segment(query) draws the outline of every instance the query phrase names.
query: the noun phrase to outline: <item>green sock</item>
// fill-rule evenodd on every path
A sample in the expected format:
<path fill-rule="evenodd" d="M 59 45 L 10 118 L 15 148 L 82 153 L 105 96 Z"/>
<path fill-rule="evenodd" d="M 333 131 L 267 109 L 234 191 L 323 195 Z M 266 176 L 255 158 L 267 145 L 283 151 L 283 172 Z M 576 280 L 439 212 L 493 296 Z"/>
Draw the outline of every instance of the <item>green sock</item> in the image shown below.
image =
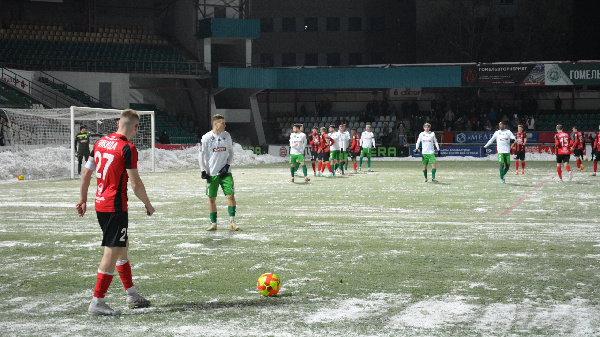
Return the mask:
<path fill-rule="evenodd" d="M 291 177 L 294 178 L 295 168 L 296 167 L 292 166 L 290 167 Z"/>
<path fill-rule="evenodd" d="M 344 162 L 345 168 L 347 171 L 348 169 L 348 162 L 346 161 Z"/>
<path fill-rule="evenodd" d="M 427 169 L 423 170 L 424 178 L 427 179 L 427 170 L 425 170 Z"/>
<path fill-rule="evenodd" d="M 372 167 L 371 166 L 371 159 L 372 158 L 368 157 L 368 168 Z"/>
<path fill-rule="evenodd" d="M 505 178 L 504 177 L 504 168 L 500 167 L 502 168 L 499 168 L 500 176 L 501 179 Z"/>
<path fill-rule="evenodd" d="M 300 165 L 300 163 L 298 162 L 296 162 L 295 167 L 295 171 L 297 171 Z"/>
<path fill-rule="evenodd" d="M 344 165 L 342 162 L 340 165 L 341 173 L 344 174 Z"/>
<path fill-rule="evenodd" d="M 363 157 L 360 157 L 359 160 L 359 167 L 362 167 Z"/>
<path fill-rule="evenodd" d="M 305 177 L 307 177 L 307 169 L 306 165 L 303 165 L 302 168 L 304 176 Z"/>
<path fill-rule="evenodd" d="M 434 167 L 432 170 L 432 179 L 435 179 L 436 170 Z"/>
<path fill-rule="evenodd" d="M 228 210 L 229 216 L 235 216 L 236 210 L 236 206 L 228 206 Z M 216 218 L 216 214 L 215 212 L 215 216 Z"/>
<path fill-rule="evenodd" d="M 216 225 L 217 219 L 217 212 L 210 212 L 209 215 L 211 222 L 211 223 L 215 223 Z"/>

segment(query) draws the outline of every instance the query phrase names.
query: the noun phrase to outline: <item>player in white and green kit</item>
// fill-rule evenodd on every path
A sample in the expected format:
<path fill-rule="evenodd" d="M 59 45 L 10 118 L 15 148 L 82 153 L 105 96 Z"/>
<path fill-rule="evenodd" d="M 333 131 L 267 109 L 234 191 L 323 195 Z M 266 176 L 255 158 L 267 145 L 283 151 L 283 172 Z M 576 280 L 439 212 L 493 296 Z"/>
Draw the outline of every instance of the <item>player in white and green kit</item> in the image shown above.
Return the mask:
<path fill-rule="evenodd" d="M 510 165 L 510 154 L 511 140 L 515 142 L 516 138 L 513 133 L 509 129 L 505 129 L 505 125 L 502 121 L 499 124 L 499 130 L 495 132 L 493 136 L 483 147 L 487 149 L 495 140 L 497 144 L 498 161 L 500 164 L 499 172 L 500 172 L 501 183 L 505 183 L 504 175 L 508 172 Z"/>
<path fill-rule="evenodd" d="M 434 144 L 439 156 L 440 148 L 436 138 L 435 133 L 430 131 L 431 125 L 428 123 L 423 124 L 424 132 L 421 132 L 416 143 L 415 148 L 415 152 L 419 151 L 420 146 L 422 146 L 421 152 L 422 156 L 423 174 L 426 182 L 428 181 L 427 174 L 427 165 L 430 164 L 432 165 L 432 182 L 438 182 L 435 178 L 436 172 L 435 155 Z"/>
<path fill-rule="evenodd" d="M 230 166 L 233 160 L 233 143 L 230 134 L 225 131 L 225 118 L 221 115 L 217 114 L 213 116 L 213 129 L 203 136 L 200 145 L 199 162 L 202 173 L 202 179 L 207 179 L 206 194 L 209 199 L 209 213 L 211 224 L 206 230 L 211 231 L 217 230 L 217 216 L 216 197 L 220 186 L 227 198 L 228 202 L 228 211 L 230 218 L 230 226 L 232 230 L 237 231 L 240 229 L 235 224 L 236 201 L 234 195 L 234 183 Z"/>
<path fill-rule="evenodd" d="M 290 162 L 291 182 L 294 183 L 294 177 L 296 169 L 296 163 L 298 162 L 301 166 L 303 171 L 305 182 L 307 182 L 310 180 L 307 176 L 307 169 L 305 163 L 304 157 L 304 153 L 307 142 L 306 136 L 304 132 L 302 132 L 302 124 L 294 124 L 293 127 L 293 131 L 290 137 L 289 144 L 290 142 Z"/>
<path fill-rule="evenodd" d="M 347 170 L 348 160 L 348 155 L 350 144 L 351 137 L 349 132 L 346 129 L 346 124 L 340 124 L 338 134 L 339 134 L 340 152 L 340 167 L 342 175 L 345 175 L 344 170 Z"/>
<path fill-rule="evenodd" d="M 375 147 L 375 138 L 373 132 L 371 132 L 371 125 L 366 125 L 366 130 L 362 132 L 360 139 L 360 143 L 361 149 L 359 163 L 359 172 L 362 168 L 363 157 L 367 157 L 368 169 L 369 173 L 371 170 L 371 159 L 372 151 Z"/>
<path fill-rule="evenodd" d="M 339 142 L 340 136 L 339 132 L 335 132 L 335 126 L 330 124 L 329 129 L 329 137 L 334 141 L 330 147 L 330 161 L 333 163 L 332 172 L 334 176 L 336 171 L 339 167 L 340 163 L 341 153 L 340 149 L 341 149 Z"/>

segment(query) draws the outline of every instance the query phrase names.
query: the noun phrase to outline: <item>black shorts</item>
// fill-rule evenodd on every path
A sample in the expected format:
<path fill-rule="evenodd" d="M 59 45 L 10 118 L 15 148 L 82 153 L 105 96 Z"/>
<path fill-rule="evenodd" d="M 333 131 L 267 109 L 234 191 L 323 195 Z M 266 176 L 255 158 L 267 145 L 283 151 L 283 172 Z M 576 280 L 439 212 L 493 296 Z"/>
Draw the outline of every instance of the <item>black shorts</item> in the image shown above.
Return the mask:
<path fill-rule="evenodd" d="M 319 153 L 319 160 L 323 161 L 324 162 L 328 162 L 330 159 L 330 152 L 323 152 Z"/>
<path fill-rule="evenodd" d="M 352 152 L 350 153 L 350 157 L 353 159 L 358 158 L 360 155 L 360 151 L 356 152 Z"/>
<path fill-rule="evenodd" d="M 319 154 L 318 155 L 317 151 L 311 151 L 311 161 L 316 161 L 318 160 Z"/>
<path fill-rule="evenodd" d="M 574 152 L 574 156 L 577 157 L 582 157 L 584 154 L 584 150 L 582 149 L 575 149 Z"/>
<path fill-rule="evenodd" d="M 568 163 L 570 159 L 570 154 L 560 155 L 562 154 L 557 154 L 556 157 L 556 162 L 559 163 Z"/>
<path fill-rule="evenodd" d="M 98 221 L 103 232 L 103 238 L 101 246 L 112 247 L 126 247 L 128 236 L 128 211 L 121 211 L 119 212 L 96 212 Z"/>
<path fill-rule="evenodd" d="M 514 152 L 515 156 L 515 160 L 517 160 L 524 161 L 525 159 L 525 152 L 524 150 L 522 151 L 516 151 Z"/>

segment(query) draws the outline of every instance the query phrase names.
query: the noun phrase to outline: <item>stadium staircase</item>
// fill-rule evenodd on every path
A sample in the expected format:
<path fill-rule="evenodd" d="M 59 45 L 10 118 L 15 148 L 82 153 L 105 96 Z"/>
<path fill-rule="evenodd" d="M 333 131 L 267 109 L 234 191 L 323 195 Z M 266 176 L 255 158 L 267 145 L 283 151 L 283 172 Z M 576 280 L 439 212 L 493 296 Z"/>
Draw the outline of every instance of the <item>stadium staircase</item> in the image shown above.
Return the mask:
<path fill-rule="evenodd" d="M 19 93 L 6 84 L 0 83 L 0 108 L 18 108 L 27 109 L 31 108 L 34 103 L 31 99 Z"/>
<path fill-rule="evenodd" d="M 9 28 L 0 28 L 0 67 L 36 70 L 54 70 L 96 72 L 113 72 L 192 75 L 206 74 L 203 64 L 186 58 L 164 40 L 144 28 L 136 27 L 100 27 L 97 33 L 72 31 L 67 24 L 34 24 L 26 22 L 16 22 L 10 24 Z"/>
<path fill-rule="evenodd" d="M 41 75 L 38 79 L 39 82 L 79 102 L 79 104 L 74 105 L 80 106 L 84 106 L 96 108 L 113 108 L 109 104 L 102 102 L 98 99 L 66 83 L 55 78 L 47 73 L 41 72 Z"/>
<path fill-rule="evenodd" d="M 146 110 L 155 111 L 155 135 L 158 142 L 158 138 L 163 131 L 166 131 L 170 139 L 170 144 L 182 144 L 186 145 L 199 143 L 200 139 L 196 135 L 195 129 L 187 125 L 185 121 L 182 121 L 172 117 L 166 112 L 158 108 L 153 104 L 130 103 L 130 108 L 141 111 Z"/>

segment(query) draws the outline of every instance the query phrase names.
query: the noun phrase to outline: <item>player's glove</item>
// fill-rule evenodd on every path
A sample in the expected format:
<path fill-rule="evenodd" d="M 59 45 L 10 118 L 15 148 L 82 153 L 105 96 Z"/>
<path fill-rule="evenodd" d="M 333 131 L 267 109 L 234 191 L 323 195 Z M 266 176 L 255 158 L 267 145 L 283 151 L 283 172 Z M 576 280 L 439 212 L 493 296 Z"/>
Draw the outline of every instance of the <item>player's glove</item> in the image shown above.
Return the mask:
<path fill-rule="evenodd" d="M 441 157 L 441 150 L 439 150 L 437 151 L 438 157 Z"/>
<path fill-rule="evenodd" d="M 414 153 L 417 154 L 421 151 L 420 150 L 419 148 L 415 148 Z"/>
<path fill-rule="evenodd" d="M 201 176 L 202 179 L 208 179 L 210 177 L 207 173 L 206 171 L 202 171 Z"/>
<path fill-rule="evenodd" d="M 230 165 L 228 164 L 226 164 L 219 172 L 219 177 L 221 178 L 225 178 L 227 176 Z"/>

